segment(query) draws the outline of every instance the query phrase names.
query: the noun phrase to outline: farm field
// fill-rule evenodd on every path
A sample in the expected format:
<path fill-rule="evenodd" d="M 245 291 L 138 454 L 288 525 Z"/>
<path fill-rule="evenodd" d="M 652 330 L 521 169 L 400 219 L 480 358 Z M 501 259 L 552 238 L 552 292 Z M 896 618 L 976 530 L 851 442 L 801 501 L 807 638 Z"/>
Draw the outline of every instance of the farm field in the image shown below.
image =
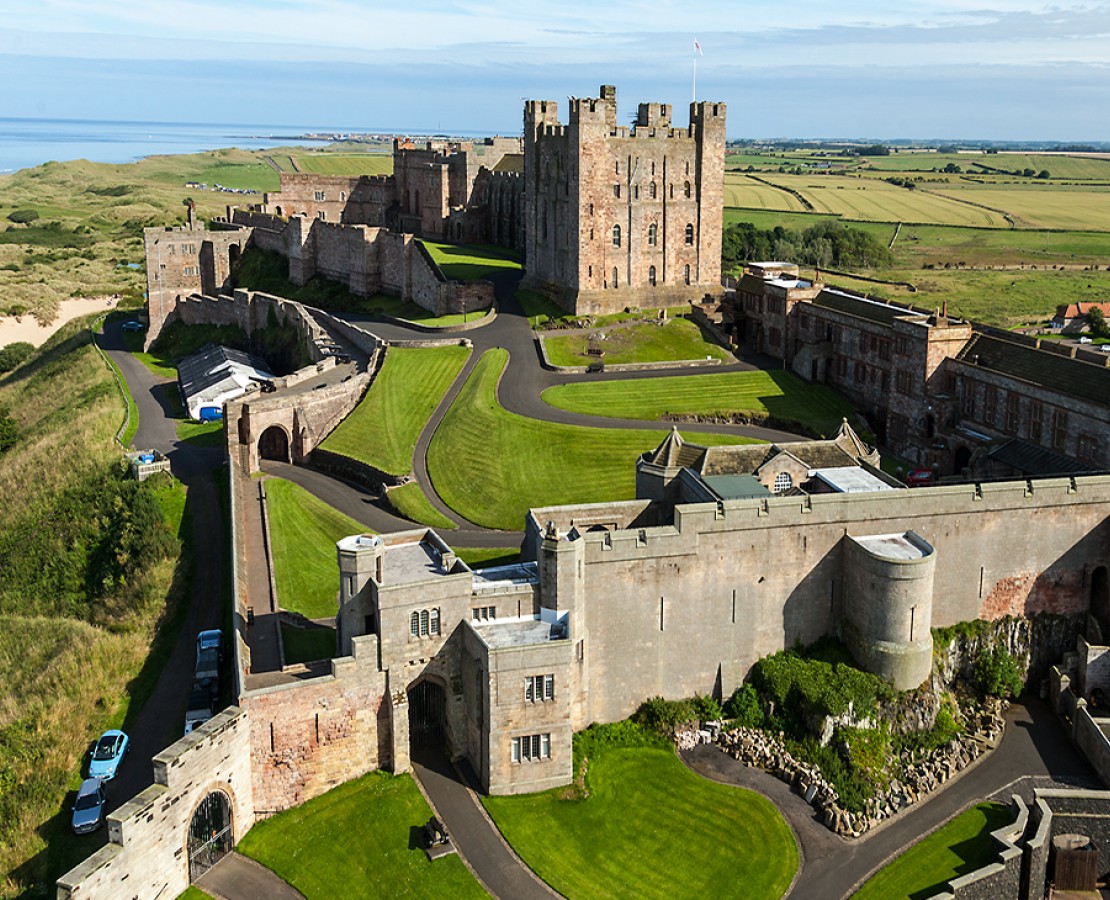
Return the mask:
<path fill-rule="evenodd" d="M 758 419 L 770 417 L 787 427 L 795 423 L 806 430 L 829 437 L 835 432 L 842 419 L 853 412 L 853 407 L 837 393 L 823 385 L 805 383 L 788 371 L 752 371 L 703 374 L 643 379 L 635 381 L 581 382 L 548 388 L 542 395 L 544 401 L 557 408 L 600 416 L 656 420 L 665 414 L 702 415 L 750 415 Z"/>
<path fill-rule="evenodd" d="M 726 207 L 743 207 L 756 209 L 779 210 L 804 213 L 807 209 L 798 198 L 783 190 L 774 186 L 761 183 L 746 175 L 738 175 L 727 172 L 724 179 L 724 202 Z"/>
<path fill-rule="evenodd" d="M 660 430 L 625 430 L 562 425 L 527 418 L 510 413 L 497 403 L 496 388 L 507 361 L 506 350 L 488 350 L 478 363 L 435 434 L 428 452 L 428 468 L 437 492 L 450 507 L 473 522 L 489 527 L 510 530 L 520 529 L 529 507 L 633 499 L 635 475 L 633 464 L 637 455 L 658 446 L 667 432 Z M 709 444 L 754 443 L 751 439 L 721 435 L 688 435 L 689 439 Z"/>
<path fill-rule="evenodd" d="M 363 462 L 389 474 L 404 475 L 411 471 L 412 457 L 420 431 L 466 362 L 470 351 L 464 347 L 441 347 L 437 348 L 390 348 L 379 374 L 357 407 L 327 438 L 321 446 L 325 449 Z"/>
<path fill-rule="evenodd" d="M 294 153 L 292 157 L 298 168 L 286 170 L 282 164 L 283 171 L 294 171 L 298 169 L 302 172 L 326 175 L 358 176 L 363 175 L 391 175 L 393 171 L 393 157 L 391 153 L 358 153 L 319 152 L 315 153 Z"/>
<path fill-rule="evenodd" d="M 935 193 L 957 199 L 980 203 L 1006 212 L 1012 216 L 1020 227 L 1101 230 L 1110 231 L 1110 189 L 1081 189 L 1057 185 L 1045 184 L 1024 186 L 998 185 L 955 185 L 935 189 Z"/>

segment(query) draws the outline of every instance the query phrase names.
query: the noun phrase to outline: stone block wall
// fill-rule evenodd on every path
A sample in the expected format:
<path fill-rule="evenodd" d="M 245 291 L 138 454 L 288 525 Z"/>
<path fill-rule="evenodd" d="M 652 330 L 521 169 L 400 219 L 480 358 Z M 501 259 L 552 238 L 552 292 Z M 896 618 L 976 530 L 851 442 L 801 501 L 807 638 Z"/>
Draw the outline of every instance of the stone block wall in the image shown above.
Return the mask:
<path fill-rule="evenodd" d="M 239 703 L 249 715 L 252 796 L 258 816 L 266 816 L 297 805 L 337 785 L 372 770 L 390 765 L 386 674 L 378 670 L 378 639 L 372 635 L 354 639 L 352 656 L 332 660 L 332 675 L 245 692 Z"/>
<path fill-rule="evenodd" d="M 130 900 L 134 898 L 175 897 L 189 885 L 187 835 L 193 812 L 207 795 L 218 790 L 230 804 L 232 840 L 236 844 L 250 828 L 255 819 L 254 797 L 251 788 L 251 748 L 247 716 L 237 707 L 229 707 L 154 758 L 154 784 L 107 817 L 109 843 L 57 881 L 57 898 L 89 898 L 93 900 Z"/>
<path fill-rule="evenodd" d="M 1085 701 L 1081 698 L 1076 701 L 1076 707 L 1073 719 L 1073 736 L 1076 743 L 1104 783 L 1110 785 L 1110 719 L 1092 717 Z"/>

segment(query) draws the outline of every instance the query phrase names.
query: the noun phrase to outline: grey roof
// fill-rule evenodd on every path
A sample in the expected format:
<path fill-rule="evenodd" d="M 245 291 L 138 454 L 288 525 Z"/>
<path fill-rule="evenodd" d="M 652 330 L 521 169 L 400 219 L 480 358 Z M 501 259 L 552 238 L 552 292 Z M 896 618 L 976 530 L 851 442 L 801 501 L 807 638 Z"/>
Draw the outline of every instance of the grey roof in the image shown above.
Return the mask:
<path fill-rule="evenodd" d="M 908 316 L 915 316 L 929 315 L 925 312 L 891 304 L 881 301 L 856 296 L 838 290 L 824 289 L 812 301 L 814 306 L 830 309 L 884 325 L 890 325 L 897 319 Z"/>
<path fill-rule="evenodd" d="M 988 458 L 1017 470 L 1026 475 L 1061 475 L 1091 471 L 1091 467 L 1076 460 L 1030 443 L 1018 438 L 1013 438 L 993 447 L 987 454 Z"/>
<path fill-rule="evenodd" d="M 760 497 L 769 497 L 774 495 L 753 475 L 741 474 L 733 475 L 708 475 L 702 477 L 702 481 L 722 500 L 745 499 Z"/>
<path fill-rule="evenodd" d="M 957 357 L 961 360 L 1000 374 L 1029 382 L 1105 407 L 1110 405 L 1110 368 L 1034 347 L 1017 343 L 992 335 L 976 333 Z"/>
<path fill-rule="evenodd" d="M 181 360 L 177 365 L 179 386 L 186 397 L 191 397 L 222 381 L 227 377 L 233 365 L 255 369 L 262 378 L 270 378 L 266 362 L 259 357 L 226 347 L 209 344 L 196 353 Z"/>

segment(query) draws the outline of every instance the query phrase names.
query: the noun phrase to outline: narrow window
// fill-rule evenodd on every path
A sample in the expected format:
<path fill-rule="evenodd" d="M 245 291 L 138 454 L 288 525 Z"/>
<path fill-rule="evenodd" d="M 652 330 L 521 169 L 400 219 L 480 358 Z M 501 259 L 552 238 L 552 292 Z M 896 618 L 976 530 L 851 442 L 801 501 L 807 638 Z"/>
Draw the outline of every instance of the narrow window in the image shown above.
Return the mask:
<path fill-rule="evenodd" d="M 511 761 L 518 764 L 521 760 L 521 740 L 518 736 L 511 739 Z"/>
<path fill-rule="evenodd" d="M 428 610 L 422 610 L 420 613 L 420 636 L 426 636 L 429 634 L 429 615 Z"/>
<path fill-rule="evenodd" d="M 650 199 L 657 199 L 657 184 L 653 181 L 650 185 Z"/>
<path fill-rule="evenodd" d="M 544 675 L 544 700 L 552 700 L 554 696 L 554 678 L 553 674 Z"/>
<path fill-rule="evenodd" d="M 656 267 L 653 265 L 649 267 L 649 283 L 652 287 L 656 286 Z"/>
<path fill-rule="evenodd" d="M 410 632 L 411 636 L 419 636 L 419 614 L 415 611 L 411 614 L 410 623 Z"/>
<path fill-rule="evenodd" d="M 649 225 L 648 232 L 648 244 L 654 247 L 657 243 L 657 225 L 653 223 Z"/>
<path fill-rule="evenodd" d="M 436 608 L 430 610 L 430 633 L 437 636 L 440 632 L 440 609 Z"/>
<path fill-rule="evenodd" d="M 613 267 L 612 274 L 612 286 L 614 289 L 619 287 L 618 280 L 618 269 L 615 267 Z"/>
<path fill-rule="evenodd" d="M 621 228 L 619 224 L 613 226 L 612 233 L 612 245 L 615 247 L 621 247 Z"/>
<path fill-rule="evenodd" d="M 346 192 L 342 191 L 340 193 L 340 198 L 341 202 L 346 200 Z"/>
<path fill-rule="evenodd" d="M 684 268 L 684 281 L 686 285 L 690 285 L 691 281 L 691 270 L 688 264 Z"/>
<path fill-rule="evenodd" d="M 547 733 L 540 736 L 541 740 L 540 751 L 540 757 L 545 759 L 550 758 L 551 752 L 551 747 L 550 734 Z"/>
<path fill-rule="evenodd" d="M 688 245 L 692 245 L 694 241 L 694 226 L 691 224 L 687 224 L 685 231 L 685 243 Z"/>
<path fill-rule="evenodd" d="M 689 181 L 684 182 L 684 195 L 687 199 L 691 197 L 691 185 Z"/>
<path fill-rule="evenodd" d="M 524 687 L 524 697 L 526 702 L 531 702 L 535 700 L 535 682 L 533 677 L 529 676 L 525 678 Z"/>
<path fill-rule="evenodd" d="M 620 190 L 620 184 L 618 183 L 613 185 L 614 198 L 620 198 L 621 195 Z"/>
<path fill-rule="evenodd" d="M 639 187 L 638 185 L 634 185 L 633 190 L 633 195 L 634 199 L 638 199 L 639 195 Z"/>

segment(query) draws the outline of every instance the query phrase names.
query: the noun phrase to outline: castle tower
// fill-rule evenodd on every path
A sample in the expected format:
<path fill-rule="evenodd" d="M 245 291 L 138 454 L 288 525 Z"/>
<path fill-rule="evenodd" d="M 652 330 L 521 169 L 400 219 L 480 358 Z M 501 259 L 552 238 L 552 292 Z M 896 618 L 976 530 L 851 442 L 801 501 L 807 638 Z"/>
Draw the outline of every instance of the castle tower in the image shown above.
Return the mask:
<path fill-rule="evenodd" d="M 383 580 L 384 546 L 381 538 L 371 535 L 355 535 L 344 538 L 337 542 L 337 556 L 340 575 L 339 610 L 337 618 L 339 652 L 342 657 L 352 653 L 352 641 L 356 636 L 378 632 L 378 612 L 375 585 Z"/>
<path fill-rule="evenodd" d="M 561 535 L 553 522 L 547 524 L 538 551 L 539 604 L 541 608 L 569 614 L 569 637 L 574 648 L 569 672 L 570 694 L 570 721 L 572 730 L 578 730 L 587 726 L 594 720 L 589 705 L 589 661 L 590 643 L 585 605 L 584 569 L 585 565 L 585 541 L 572 529 L 570 535 Z"/>
<path fill-rule="evenodd" d="M 724 103 L 692 103 L 688 128 L 673 128 L 670 104 L 641 103 L 633 128 L 617 125 L 616 89 L 603 84 L 597 98 L 571 98 L 567 126 L 559 125 L 555 103 L 529 100 L 525 105 L 526 286 L 546 293 L 568 310 L 581 314 L 611 313 L 629 307 L 663 307 L 701 299 L 706 293 L 719 294 L 725 127 Z"/>

